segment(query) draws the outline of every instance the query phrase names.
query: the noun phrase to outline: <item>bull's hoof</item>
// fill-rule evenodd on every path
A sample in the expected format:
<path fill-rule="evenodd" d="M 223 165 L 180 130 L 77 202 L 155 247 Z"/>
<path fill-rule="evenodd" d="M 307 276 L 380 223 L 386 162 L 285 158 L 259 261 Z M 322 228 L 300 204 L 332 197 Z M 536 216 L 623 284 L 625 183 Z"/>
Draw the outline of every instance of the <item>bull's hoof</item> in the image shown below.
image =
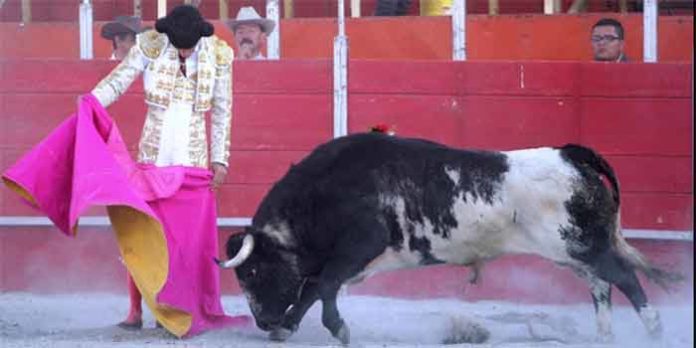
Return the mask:
<path fill-rule="evenodd" d="M 348 327 L 345 323 L 342 323 L 341 327 L 339 328 L 333 336 L 337 339 L 344 345 L 348 345 L 350 342 L 350 331 Z"/>
<path fill-rule="evenodd" d="M 603 344 L 611 344 L 615 342 L 615 337 L 612 332 L 606 332 L 604 333 L 599 333 L 596 340 L 596 343 Z"/>
<path fill-rule="evenodd" d="M 646 307 L 648 308 L 643 308 L 638 312 L 648 332 L 649 336 L 653 339 L 659 339 L 662 337 L 663 329 L 662 322 L 658 311 L 650 307 Z"/>
<path fill-rule="evenodd" d="M 278 342 L 283 342 L 287 340 L 293 333 L 293 331 L 281 327 L 281 328 L 274 329 L 274 330 L 270 332 L 269 337 L 270 340 Z"/>
<path fill-rule="evenodd" d="M 490 336 L 490 332 L 486 328 L 479 324 L 460 317 L 454 317 L 451 322 L 451 326 L 447 337 L 441 342 L 444 344 L 462 344 L 466 343 L 471 344 L 478 344 L 486 342 Z"/>
<path fill-rule="evenodd" d="M 660 323 L 656 326 L 648 329 L 648 333 L 651 339 L 658 340 L 662 338 L 663 334 L 663 329 L 661 323 Z"/>

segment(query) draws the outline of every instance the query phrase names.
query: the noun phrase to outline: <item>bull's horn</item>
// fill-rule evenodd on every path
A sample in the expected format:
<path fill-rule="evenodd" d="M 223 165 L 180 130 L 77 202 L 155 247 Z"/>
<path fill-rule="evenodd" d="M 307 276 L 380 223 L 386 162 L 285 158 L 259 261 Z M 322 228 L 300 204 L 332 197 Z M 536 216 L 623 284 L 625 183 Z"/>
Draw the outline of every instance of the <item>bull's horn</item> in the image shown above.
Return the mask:
<path fill-rule="evenodd" d="M 236 255 L 230 260 L 219 263 L 222 268 L 233 268 L 238 266 L 242 264 L 249 256 L 253 250 L 254 246 L 254 240 L 253 235 L 247 234 L 244 238 L 240 249 Z"/>

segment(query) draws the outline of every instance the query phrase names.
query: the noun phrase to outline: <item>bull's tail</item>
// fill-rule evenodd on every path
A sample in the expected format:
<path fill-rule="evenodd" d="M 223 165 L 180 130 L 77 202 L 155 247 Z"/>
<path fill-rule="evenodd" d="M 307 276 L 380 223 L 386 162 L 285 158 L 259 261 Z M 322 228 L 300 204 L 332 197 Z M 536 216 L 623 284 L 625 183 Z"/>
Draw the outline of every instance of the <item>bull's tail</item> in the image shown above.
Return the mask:
<path fill-rule="evenodd" d="M 677 272 L 669 272 L 658 267 L 649 262 L 643 254 L 631 245 L 627 243 L 621 232 L 620 221 L 620 217 L 617 213 L 617 221 L 613 241 L 614 246 L 620 257 L 630 265 L 640 271 L 651 281 L 658 285 L 665 290 L 669 291 L 672 285 L 681 281 L 685 278 Z"/>
<path fill-rule="evenodd" d="M 642 253 L 627 243 L 622 234 L 620 212 L 619 207 L 620 203 L 619 184 L 615 174 L 612 168 L 607 161 L 591 149 L 579 145 L 569 144 L 561 147 L 562 154 L 567 158 L 580 170 L 581 167 L 589 167 L 598 173 L 605 176 L 608 180 L 611 186 L 613 198 L 616 205 L 616 220 L 614 232 L 612 236 L 612 243 L 614 248 L 622 259 L 630 265 L 645 274 L 648 279 L 666 290 L 670 290 L 670 285 L 683 280 L 683 276 L 677 273 L 666 271 L 655 266 L 647 260 Z"/>
<path fill-rule="evenodd" d="M 579 170 L 582 167 L 589 167 L 598 173 L 605 176 L 608 180 L 611 186 L 613 198 L 618 212 L 620 203 L 619 183 L 613 170 L 609 163 L 601 156 L 591 149 L 580 145 L 572 144 L 567 144 L 560 149 L 564 157 L 568 158 Z"/>

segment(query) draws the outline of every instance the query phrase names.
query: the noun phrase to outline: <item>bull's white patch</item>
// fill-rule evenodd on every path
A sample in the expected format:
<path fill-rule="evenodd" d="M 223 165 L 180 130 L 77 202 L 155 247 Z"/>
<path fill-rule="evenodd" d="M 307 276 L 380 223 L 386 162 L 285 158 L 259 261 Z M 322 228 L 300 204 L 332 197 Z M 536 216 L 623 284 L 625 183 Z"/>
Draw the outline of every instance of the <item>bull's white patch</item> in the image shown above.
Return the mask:
<path fill-rule="evenodd" d="M 504 252 L 535 254 L 559 263 L 574 263 L 573 259 L 568 255 L 566 242 L 561 237 L 559 228 L 570 225 L 570 216 L 564 204 L 571 198 L 578 175 L 576 169 L 562 158 L 558 150 L 550 148 L 538 148 L 505 152 L 508 158 L 509 170 L 506 174 L 500 192 L 505 213 L 515 220 L 515 226 L 511 228 L 505 237 Z"/>
<path fill-rule="evenodd" d="M 380 255 L 374 259 L 357 275 L 346 282 L 351 284 L 360 282 L 369 277 L 375 274 L 388 271 L 406 268 L 415 267 L 419 266 L 420 256 L 419 254 L 414 252 L 410 252 L 407 248 L 397 251 L 390 247 L 389 247 Z"/>
<path fill-rule="evenodd" d="M 490 202 L 478 198 L 470 192 L 459 192 L 450 209 L 457 223 L 456 227 L 451 229 L 447 238 L 434 233 L 433 223 L 424 216 L 421 221 L 409 221 L 405 213 L 405 201 L 401 196 L 382 196 L 380 201 L 384 205 L 392 207 L 397 216 L 398 223 L 404 233 L 401 251 L 388 250 L 370 264 L 371 273 L 383 270 L 417 266 L 421 256 L 408 247 L 411 236 L 408 232 L 410 227 L 414 237 L 427 238 L 430 243 L 432 256 L 447 263 L 466 265 L 484 262 L 506 253 L 520 253 L 535 254 L 562 263 L 574 263 L 573 259 L 567 254 L 566 243 L 559 234 L 560 227 L 569 225 L 569 216 L 564 204 L 573 194 L 573 185 L 577 171 L 562 159 L 557 149 L 539 148 L 506 152 L 509 168 Z M 457 185 L 462 175 L 459 170 L 447 167 L 444 172 Z"/>
<path fill-rule="evenodd" d="M 459 185 L 461 176 L 460 172 L 457 170 L 449 167 L 445 167 L 445 172 L 452 181 L 455 186 Z"/>
<path fill-rule="evenodd" d="M 611 313 L 611 304 L 609 299 L 600 299 L 597 302 L 597 307 L 596 311 L 597 319 L 597 330 L 599 337 L 602 341 L 609 342 L 613 340 Z M 609 296 L 610 292 L 609 293 L 610 283 L 598 280 L 590 283 L 591 291 L 597 295 L 595 296 Z"/>
<path fill-rule="evenodd" d="M 659 312 L 649 305 L 646 304 L 645 306 L 640 308 L 639 315 L 643 323 L 648 331 L 652 336 L 656 337 L 661 335 L 663 330 Z"/>
<path fill-rule="evenodd" d="M 261 229 L 262 232 L 281 245 L 289 247 L 294 245 L 294 239 L 291 231 L 287 223 L 283 221 L 278 222 L 272 222 L 274 223 L 264 225 Z"/>

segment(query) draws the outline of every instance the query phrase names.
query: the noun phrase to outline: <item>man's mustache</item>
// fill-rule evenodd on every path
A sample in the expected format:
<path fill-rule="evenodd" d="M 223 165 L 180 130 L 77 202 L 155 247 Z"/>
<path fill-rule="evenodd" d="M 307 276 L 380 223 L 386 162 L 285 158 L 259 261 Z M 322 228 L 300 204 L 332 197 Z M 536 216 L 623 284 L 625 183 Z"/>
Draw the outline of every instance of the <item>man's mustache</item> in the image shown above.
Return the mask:
<path fill-rule="evenodd" d="M 241 40 L 240 45 L 249 44 L 249 45 L 253 45 L 253 41 L 247 38 L 245 38 Z"/>

